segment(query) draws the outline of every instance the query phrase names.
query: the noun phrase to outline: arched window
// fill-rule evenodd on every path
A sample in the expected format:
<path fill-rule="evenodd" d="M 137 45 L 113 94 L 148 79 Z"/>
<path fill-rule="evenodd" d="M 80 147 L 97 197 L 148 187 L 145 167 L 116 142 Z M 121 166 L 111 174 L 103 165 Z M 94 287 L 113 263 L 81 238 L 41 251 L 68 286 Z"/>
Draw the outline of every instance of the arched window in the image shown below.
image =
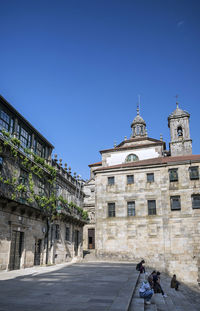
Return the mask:
<path fill-rule="evenodd" d="M 132 162 L 140 160 L 139 159 L 137 155 L 133 154 L 129 154 L 126 158 L 126 162 Z"/>
<path fill-rule="evenodd" d="M 183 135 L 183 131 L 181 126 L 180 125 L 177 129 L 177 131 L 178 137 L 182 137 Z"/>

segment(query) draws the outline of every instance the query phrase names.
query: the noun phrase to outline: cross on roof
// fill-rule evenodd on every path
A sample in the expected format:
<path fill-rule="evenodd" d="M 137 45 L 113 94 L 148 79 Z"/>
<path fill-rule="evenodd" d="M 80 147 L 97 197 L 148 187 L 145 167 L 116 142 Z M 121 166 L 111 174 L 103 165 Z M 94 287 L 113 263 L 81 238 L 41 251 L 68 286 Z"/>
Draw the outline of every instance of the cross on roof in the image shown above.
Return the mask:
<path fill-rule="evenodd" d="M 175 97 L 176 99 L 176 103 L 178 109 L 178 95 L 176 95 Z"/>

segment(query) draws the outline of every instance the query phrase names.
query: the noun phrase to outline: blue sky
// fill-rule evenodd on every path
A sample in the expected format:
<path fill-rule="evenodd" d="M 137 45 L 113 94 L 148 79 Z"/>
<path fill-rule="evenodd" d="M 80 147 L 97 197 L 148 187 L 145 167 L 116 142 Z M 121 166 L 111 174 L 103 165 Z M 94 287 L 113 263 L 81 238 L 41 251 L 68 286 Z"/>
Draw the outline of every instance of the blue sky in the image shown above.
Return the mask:
<path fill-rule="evenodd" d="M 29 0 L 24 1 L 0 0 L 0 37 L 1 41 L 0 56 L 0 93 L 55 146 L 55 153 L 72 167 L 72 172 L 76 172 L 84 178 L 89 178 L 88 164 L 101 161 L 99 150 L 111 148 L 115 142 L 120 143 L 126 136 L 130 137 L 131 131 L 130 125 L 136 114 L 137 94 L 141 94 L 141 114 L 147 124 L 148 136 L 159 140 L 161 132 L 168 145 L 170 139 L 167 118 L 176 107 L 175 94 L 179 95 L 180 107 L 191 114 L 190 124 L 191 136 L 193 140 L 193 153 L 198 155 L 200 144 L 199 132 L 200 98 L 199 86 L 200 82 L 200 0 L 168 0 L 64 0 Z"/>

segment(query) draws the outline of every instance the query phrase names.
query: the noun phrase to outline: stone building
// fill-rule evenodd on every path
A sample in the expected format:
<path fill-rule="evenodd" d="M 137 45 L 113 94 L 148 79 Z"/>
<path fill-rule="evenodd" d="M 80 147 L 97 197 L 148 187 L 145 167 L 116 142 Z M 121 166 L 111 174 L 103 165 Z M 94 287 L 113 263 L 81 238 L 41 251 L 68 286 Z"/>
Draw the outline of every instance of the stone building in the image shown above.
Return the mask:
<path fill-rule="evenodd" d="M 83 204 L 84 210 L 88 211 L 88 215 L 89 223 L 84 226 L 83 233 L 83 249 L 86 250 L 90 250 L 90 252 L 95 249 L 95 177 L 93 172 L 96 168 L 101 167 L 101 162 L 97 163 L 96 163 L 89 165 L 90 169 L 90 178 L 88 181 L 84 183 L 83 190 L 85 195 L 84 200 L 84 206 Z"/>
<path fill-rule="evenodd" d="M 71 175 L 71 170 L 62 167 L 62 161 L 58 162 L 56 158 L 53 161 L 52 156 L 53 146 L 20 114 L 0 95 L 0 269 L 18 269 L 43 264 L 60 263 L 70 261 L 75 257 L 82 257 L 82 247 L 83 227 L 87 219 L 87 214 L 82 210 L 84 194 L 82 190 L 82 182 Z"/>
<path fill-rule="evenodd" d="M 95 245 L 96 255 L 100 258 L 128 260 L 136 262 L 144 258 L 147 265 L 172 274 L 176 273 L 178 278 L 184 282 L 196 284 L 200 281 L 200 184 L 199 176 L 200 155 L 192 155 L 192 142 L 189 129 L 189 114 L 179 108 L 177 103 L 177 108 L 168 118 L 171 138 L 169 151 L 166 150 L 166 146 L 162 139 L 158 140 L 147 136 L 146 125 L 137 108 L 137 115 L 131 124 L 132 134 L 130 139 L 126 139 L 113 148 L 100 151 L 102 158 L 102 162 L 91 165 L 91 178 L 86 187 L 96 188 L 90 204 L 95 210 L 95 223 L 90 224 L 95 230 Z M 85 207 L 90 199 L 86 196 Z"/>

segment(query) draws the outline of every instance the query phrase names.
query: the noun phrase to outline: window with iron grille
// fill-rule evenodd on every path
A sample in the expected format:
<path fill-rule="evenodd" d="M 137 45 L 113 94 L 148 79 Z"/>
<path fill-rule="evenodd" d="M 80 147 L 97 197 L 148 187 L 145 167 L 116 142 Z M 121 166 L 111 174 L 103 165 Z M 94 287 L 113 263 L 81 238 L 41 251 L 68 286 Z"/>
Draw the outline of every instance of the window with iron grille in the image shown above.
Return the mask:
<path fill-rule="evenodd" d="M 197 166 L 193 167 L 191 167 L 189 168 L 190 180 L 200 179 L 199 178 L 199 167 Z"/>
<path fill-rule="evenodd" d="M 169 169 L 169 178 L 170 182 L 173 182 L 178 181 L 178 169 L 176 168 L 174 169 Z"/>
<path fill-rule="evenodd" d="M 192 208 L 195 209 L 200 209 L 200 194 L 196 194 L 191 196 L 192 202 Z"/>
<path fill-rule="evenodd" d="M 114 177 L 108 177 L 108 185 L 114 185 L 115 181 Z"/>
<path fill-rule="evenodd" d="M 147 173 L 147 182 L 154 182 L 154 173 Z"/>
<path fill-rule="evenodd" d="M 154 200 L 148 200 L 148 215 L 156 215 L 156 201 Z"/>
<path fill-rule="evenodd" d="M 134 182 L 134 175 L 127 175 L 127 184 L 133 184 Z"/>
<path fill-rule="evenodd" d="M 115 217 L 115 203 L 108 203 L 108 217 Z"/>
<path fill-rule="evenodd" d="M 135 201 L 130 201 L 132 202 L 127 202 L 127 212 L 128 216 L 135 216 Z"/>
<path fill-rule="evenodd" d="M 66 227 L 65 239 L 66 241 L 70 241 L 70 228 L 68 227 Z"/>
<path fill-rule="evenodd" d="M 180 196 L 171 196 L 170 198 L 171 210 L 181 210 L 181 205 Z"/>
<path fill-rule="evenodd" d="M 55 239 L 59 239 L 60 237 L 60 228 L 58 224 L 56 224 L 55 227 Z"/>

